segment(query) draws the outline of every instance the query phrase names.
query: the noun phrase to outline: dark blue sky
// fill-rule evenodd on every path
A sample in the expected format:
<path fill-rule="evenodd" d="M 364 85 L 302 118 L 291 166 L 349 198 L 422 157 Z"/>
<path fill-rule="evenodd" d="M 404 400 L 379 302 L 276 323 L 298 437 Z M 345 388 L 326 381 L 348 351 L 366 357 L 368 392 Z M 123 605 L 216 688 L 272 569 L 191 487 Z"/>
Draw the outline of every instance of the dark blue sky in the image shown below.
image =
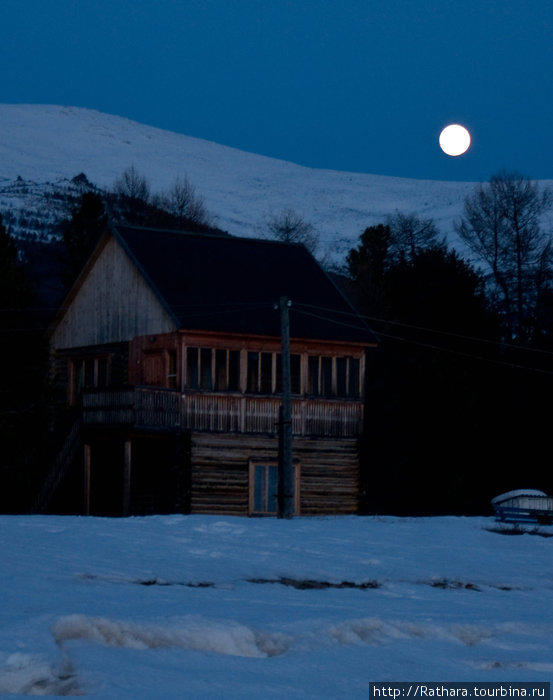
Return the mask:
<path fill-rule="evenodd" d="M 309 166 L 408 177 L 453 180 L 485 180 L 502 168 L 534 178 L 553 178 L 553 0 L 2 0 L 0 18 L 1 102 L 60 104 L 92 108 L 155 126 Z M 467 126 L 474 140 L 468 153 L 455 159 L 444 155 L 437 146 L 440 129 L 452 121 Z"/>

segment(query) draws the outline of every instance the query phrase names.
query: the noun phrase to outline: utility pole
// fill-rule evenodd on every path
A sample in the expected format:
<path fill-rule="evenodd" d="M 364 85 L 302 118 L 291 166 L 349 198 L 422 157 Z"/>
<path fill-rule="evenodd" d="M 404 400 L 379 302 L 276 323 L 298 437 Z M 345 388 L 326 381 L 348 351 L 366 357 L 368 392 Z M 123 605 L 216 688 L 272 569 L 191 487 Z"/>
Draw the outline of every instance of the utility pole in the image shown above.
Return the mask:
<path fill-rule="evenodd" d="M 278 474 L 279 478 L 278 497 L 278 517 L 291 519 L 294 513 L 295 495 L 295 483 L 292 456 L 292 413 L 291 390 L 290 341 L 290 333 L 289 310 L 292 302 L 286 297 L 281 297 L 279 302 L 281 326 L 282 393 L 282 403 L 280 411 L 279 440 L 279 457 Z"/>

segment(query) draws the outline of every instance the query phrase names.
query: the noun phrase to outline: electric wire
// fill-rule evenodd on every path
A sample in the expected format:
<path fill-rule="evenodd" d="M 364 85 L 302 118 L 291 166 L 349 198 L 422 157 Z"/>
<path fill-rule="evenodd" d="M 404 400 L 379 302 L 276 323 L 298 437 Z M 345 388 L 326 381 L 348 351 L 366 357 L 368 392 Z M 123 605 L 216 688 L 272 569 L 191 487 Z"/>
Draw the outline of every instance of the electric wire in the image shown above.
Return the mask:
<path fill-rule="evenodd" d="M 492 345 L 497 347 L 514 349 L 518 351 L 523 350 L 526 352 L 548 355 L 553 355 L 553 351 L 543 349 L 517 345 L 501 340 L 495 340 L 479 337 L 466 335 L 454 332 L 420 326 L 404 322 L 391 320 L 363 314 L 352 311 L 341 311 L 313 305 L 299 303 L 294 305 L 323 311 L 327 311 L 332 313 L 360 318 L 369 321 L 398 326 L 409 329 L 431 333 L 469 341 Z M 376 330 L 376 334 L 384 336 L 382 332 Z"/>
<path fill-rule="evenodd" d="M 363 332 L 372 330 L 368 326 L 352 323 L 329 316 L 341 316 L 375 322 L 466 341 L 491 345 L 498 348 L 509 348 L 542 355 L 551 356 L 553 352 L 538 348 L 530 348 L 509 343 L 456 333 L 357 313 L 353 310 L 348 311 L 292 301 L 291 312 L 347 328 Z M 172 309 L 179 310 L 189 318 L 196 318 L 249 312 L 263 308 L 274 309 L 279 306 L 274 300 L 264 302 L 225 302 L 172 305 Z M 551 375 L 553 371 L 549 370 L 487 357 L 396 335 L 378 330 L 376 336 L 425 348 L 492 364 Z M 48 330 L 50 326 L 42 326 L 0 329 L 0 335 L 12 333 L 36 333 Z M 313 309 L 324 313 L 315 313 L 304 309 Z M 187 309 L 193 310 L 193 313 L 186 313 Z M 5 308 L 0 311 L 9 311 Z"/>
<path fill-rule="evenodd" d="M 378 332 L 378 336 L 392 340 L 413 345 L 438 352 L 442 352 L 472 360 L 496 365 L 513 369 L 524 370 L 553 376 L 553 371 L 549 370 L 487 357 L 454 349 L 423 342 L 419 340 L 411 339 L 381 332 Z M 294 309 L 296 313 L 314 317 L 338 325 L 359 330 L 367 330 L 367 329 L 330 318 L 297 309 Z M 425 330 L 431 332 L 435 332 L 431 329 L 420 328 L 419 330 Z M 470 340 L 472 338 L 463 336 L 456 336 L 458 337 Z M 517 349 L 519 346 L 510 346 Z M 495 343 L 499 346 L 502 343 Z M 482 341 L 485 342 L 493 342 L 491 341 Z M 477 341 L 481 340 L 476 338 Z"/>

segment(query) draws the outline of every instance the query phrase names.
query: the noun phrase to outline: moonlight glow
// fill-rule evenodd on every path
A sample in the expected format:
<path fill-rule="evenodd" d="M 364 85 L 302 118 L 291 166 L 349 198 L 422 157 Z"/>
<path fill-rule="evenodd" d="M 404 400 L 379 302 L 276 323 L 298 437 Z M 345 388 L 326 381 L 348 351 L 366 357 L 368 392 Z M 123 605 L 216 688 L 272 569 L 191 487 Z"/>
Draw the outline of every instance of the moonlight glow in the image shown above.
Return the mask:
<path fill-rule="evenodd" d="M 458 124 L 451 124 L 443 129 L 439 138 L 439 144 L 444 153 L 451 156 L 459 156 L 466 152 L 470 145 L 471 139 L 468 130 L 464 127 Z"/>

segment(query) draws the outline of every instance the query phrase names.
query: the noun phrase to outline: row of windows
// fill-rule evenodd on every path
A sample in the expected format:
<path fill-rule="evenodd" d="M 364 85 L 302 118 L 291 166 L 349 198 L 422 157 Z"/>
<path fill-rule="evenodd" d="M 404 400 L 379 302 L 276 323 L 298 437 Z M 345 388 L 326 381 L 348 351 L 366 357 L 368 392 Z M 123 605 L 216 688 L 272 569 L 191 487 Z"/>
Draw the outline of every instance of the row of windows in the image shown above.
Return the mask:
<path fill-rule="evenodd" d="M 186 355 L 186 384 L 189 388 L 222 391 L 240 391 L 240 351 L 205 348 L 188 348 Z"/>
<path fill-rule="evenodd" d="M 186 366 L 185 387 L 192 389 L 200 389 L 214 391 L 237 391 L 244 390 L 249 393 L 277 394 L 282 392 L 281 353 L 250 351 L 246 353 L 243 383 L 241 369 L 242 357 L 240 351 L 208 348 L 188 348 L 186 354 Z M 358 358 L 349 357 L 313 356 L 302 356 L 298 354 L 290 354 L 291 374 L 291 389 L 293 394 L 306 394 L 314 396 L 336 396 L 356 398 L 360 396 L 360 362 Z"/>
<path fill-rule="evenodd" d="M 183 366 L 184 374 L 182 386 L 188 389 L 223 392 L 227 391 L 269 395 L 282 393 L 281 353 L 218 349 L 195 347 L 186 349 Z M 340 357 L 290 354 L 292 394 L 328 397 L 332 396 L 357 398 L 361 395 L 360 359 L 349 356 Z M 141 383 L 179 389 L 181 384 L 176 350 L 158 350 L 143 354 Z M 72 394 L 75 399 L 83 389 L 104 388 L 110 384 L 108 357 L 97 357 L 72 360 Z"/>

